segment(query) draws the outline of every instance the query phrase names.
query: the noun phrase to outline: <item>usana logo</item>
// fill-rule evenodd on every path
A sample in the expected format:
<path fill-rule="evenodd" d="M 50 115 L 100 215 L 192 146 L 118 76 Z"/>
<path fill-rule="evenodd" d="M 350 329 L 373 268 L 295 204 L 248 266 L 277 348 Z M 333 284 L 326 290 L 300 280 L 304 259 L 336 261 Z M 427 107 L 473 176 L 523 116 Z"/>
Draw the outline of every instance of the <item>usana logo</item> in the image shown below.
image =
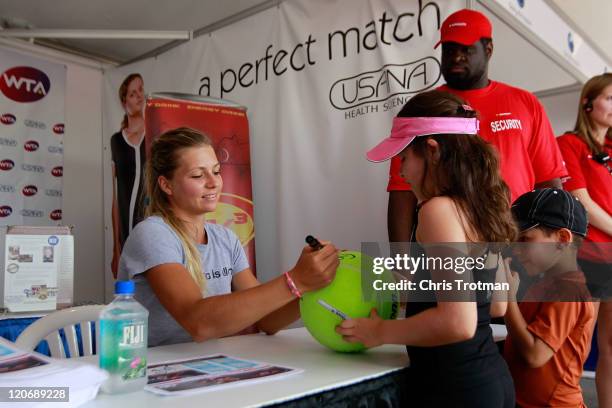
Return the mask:
<path fill-rule="evenodd" d="M 363 72 L 346 78 L 339 79 L 330 87 L 329 96 L 330 105 L 339 110 L 353 109 L 365 105 L 373 107 L 378 111 L 378 103 L 385 102 L 394 97 L 400 97 L 406 95 L 411 95 L 433 87 L 438 81 L 441 75 L 440 63 L 435 57 L 426 57 L 419 60 L 402 64 L 387 64 L 376 70 Z M 387 110 L 394 106 L 385 105 L 383 110 Z"/>
<path fill-rule="evenodd" d="M 31 172 L 40 173 L 44 173 L 45 169 L 43 166 L 27 164 L 23 163 L 21 166 L 22 170 Z"/>
<path fill-rule="evenodd" d="M 42 218 L 44 216 L 44 212 L 40 210 L 24 209 L 20 212 L 23 217 L 40 218 Z"/>

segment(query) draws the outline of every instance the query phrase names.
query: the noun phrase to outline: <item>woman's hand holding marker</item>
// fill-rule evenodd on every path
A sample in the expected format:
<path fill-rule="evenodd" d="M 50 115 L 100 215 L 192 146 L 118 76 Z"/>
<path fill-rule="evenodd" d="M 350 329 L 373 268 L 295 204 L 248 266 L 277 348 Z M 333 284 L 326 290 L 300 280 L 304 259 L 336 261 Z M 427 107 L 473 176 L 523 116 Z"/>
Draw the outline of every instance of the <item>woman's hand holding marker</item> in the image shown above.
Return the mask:
<path fill-rule="evenodd" d="M 308 240 L 309 244 L 303 248 L 302 253 L 295 266 L 289 273 L 294 282 L 301 293 L 316 290 L 326 286 L 333 281 L 339 262 L 338 254 L 339 252 L 330 241 L 323 241 L 319 242 L 316 238 L 309 236 L 313 240 Z"/>

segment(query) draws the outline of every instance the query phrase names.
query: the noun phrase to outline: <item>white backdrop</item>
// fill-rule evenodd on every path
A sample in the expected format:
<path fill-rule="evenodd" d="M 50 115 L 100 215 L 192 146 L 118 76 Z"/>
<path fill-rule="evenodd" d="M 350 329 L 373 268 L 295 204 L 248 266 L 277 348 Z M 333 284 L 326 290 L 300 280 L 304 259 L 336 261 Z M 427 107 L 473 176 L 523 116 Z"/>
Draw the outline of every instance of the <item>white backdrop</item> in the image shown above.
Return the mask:
<path fill-rule="evenodd" d="M 64 130 L 66 71 L 65 65 L 54 63 L 16 52 L 0 49 L 0 215 L 0 225 L 56 225 L 62 223 L 63 141 Z"/>
<path fill-rule="evenodd" d="M 371 0 L 288 0 L 275 7 L 182 45 L 156 57 L 105 72 L 104 123 L 105 146 L 109 144 L 111 134 L 118 130 L 123 113 L 117 97 L 117 89 L 127 73 L 140 72 L 144 79 L 146 92 L 167 91 L 185 92 L 230 99 L 247 107 L 250 120 L 258 275 L 266 280 L 291 267 L 297 259 L 308 233 L 332 241 L 341 248 L 359 249 L 362 241 L 387 241 L 386 222 L 388 165 L 369 164 L 364 153 L 389 131 L 392 119 L 408 97 L 419 91 L 435 87 L 440 82 L 439 53 L 432 48 L 439 38 L 439 26 L 446 16 L 465 5 L 465 1 Z M 105 151 L 105 189 L 106 259 L 109 266 L 112 247 L 110 221 L 111 180 L 110 155 L 108 147 Z"/>

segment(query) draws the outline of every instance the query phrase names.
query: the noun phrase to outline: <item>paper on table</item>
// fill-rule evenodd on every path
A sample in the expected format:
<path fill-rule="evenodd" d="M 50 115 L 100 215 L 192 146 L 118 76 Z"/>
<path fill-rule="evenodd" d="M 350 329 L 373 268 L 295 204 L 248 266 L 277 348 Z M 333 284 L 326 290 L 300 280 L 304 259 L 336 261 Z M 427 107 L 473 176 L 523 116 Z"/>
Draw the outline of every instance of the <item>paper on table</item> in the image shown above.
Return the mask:
<path fill-rule="evenodd" d="M 22 312 L 31 311 L 54 310 L 57 303 L 61 306 L 72 306 L 74 295 L 74 239 L 71 226 L 7 226 L 4 231 L 0 231 L 0 253 L 3 249 L 7 254 L 0 259 L 4 261 L 0 282 L 0 295 L 4 294 L 1 306 L 9 308 L 9 310 Z M 9 253 L 9 248 L 4 239 L 11 236 L 18 240 L 22 237 L 27 236 L 38 237 L 47 241 L 40 241 L 41 247 L 33 251 L 35 256 L 31 259 L 35 263 L 40 261 L 39 252 L 43 253 L 42 264 L 37 266 L 47 268 L 55 264 L 57 267 L 56 284 L 51 287 L 40 282 L 28 287 L 22 288 L 31 297 L 24 302 L 20 293 L 8 294 L 5 286 Z M 40 291 L 43 293 L 47 291 L 46 299 L 47 305 L 40 304 L 40 299 L 36 299 Z M 12 260 L 12 264 L 8 270 L 13 271 L 19 267 L 19 257 Z M 17 255 L 18 250 L 13 247 L 13 258 Z M 28 256 L 21 258 L 24 263 L 29 262 Z M 50 305 L 53 299 L 54 305 Z M 50 292 L 54 296 L 49 296 Z"/>
<path fill-rule="evenodd" d="M 209 355 L 186 360 L 177 360 L 148 366 L 148 384 L 144 390 L 163 395 L 186 395 L 234 387 L 245 384 L 280 379 L 303 372 L 299 369 L 273 365 L 261 362 L 240 359 L 224 355 Z"/>
<path fill-rule="evenodd" d="M 57 245 L 60 239 L 56 236 L 22 235 L 7 234 L 5 238 L 4 281 L 4 306 L 13 312 L 51 310 L 56 309 L 58 274 Z"/>
<path fill-rule="evenodd" d="M 34 352 L 27 352 L 20 350 L 12 343 L 0 337 L 0 387 L 22 388 L 27 387 L 69 387 L 69 402 L 52 402 L 51 407 L 76 407 L 96 397 L 101 384 L 108 378 L 108 374 L 94 365 L 65 359 L 61 360 L 53 359 Z M 41 406 L 40 402 L 31 403 L 20 402 L 19 407 Z"/>

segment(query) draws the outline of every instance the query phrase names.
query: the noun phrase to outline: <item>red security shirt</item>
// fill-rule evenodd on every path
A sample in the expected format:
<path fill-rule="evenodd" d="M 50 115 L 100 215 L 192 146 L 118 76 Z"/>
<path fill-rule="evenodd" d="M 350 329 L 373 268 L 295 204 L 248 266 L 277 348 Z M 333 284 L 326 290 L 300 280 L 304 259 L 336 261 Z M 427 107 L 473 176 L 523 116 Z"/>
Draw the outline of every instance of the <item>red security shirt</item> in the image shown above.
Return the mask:
<path fill-rule="evenodd" d="M 571 133 L 558 137 L 557 141 L 567 168 L 569 178 L 564 181 L 564 190 L 571 191 L 586 188 L 589 195 L 593 201 L 609 214 L 612 214 L 612 175 L 606 167 L 591 158 L 591 152 L 587 144 L 578 136 Z M 612 237 L 594 226 L 589 225 L 586 241 L 595 242 L 612 242 Z M 605 147 L 606 152 L 612 156 L 612 142 L 607 139 Z M 585 250 L 589 247 L 585 245 Z M 612 162 L 608 163 L 612 166 Z"/>
<path fill-rule="evenodd" d="M 501 174 L 511 191 L 513 201 L 521 195 L 533 189 L 536 183 L 566 176 L 566 171 L 549 121 L 543 108 L 535 96 L 527 91 L 491 80 L 488 86 L 481 89 L 462 91 L 448 88 L 445 84 L 437 89 L 452 93 L 462 98 L 479 112 L 480 126 L 479 135 L 496 147 L 500 154 Z M 397 156 L 392 159 L 390 170 L 390 178 L 387 191 L 410 190 L 410 185 L 400 177 L 401 159 Z"/>

